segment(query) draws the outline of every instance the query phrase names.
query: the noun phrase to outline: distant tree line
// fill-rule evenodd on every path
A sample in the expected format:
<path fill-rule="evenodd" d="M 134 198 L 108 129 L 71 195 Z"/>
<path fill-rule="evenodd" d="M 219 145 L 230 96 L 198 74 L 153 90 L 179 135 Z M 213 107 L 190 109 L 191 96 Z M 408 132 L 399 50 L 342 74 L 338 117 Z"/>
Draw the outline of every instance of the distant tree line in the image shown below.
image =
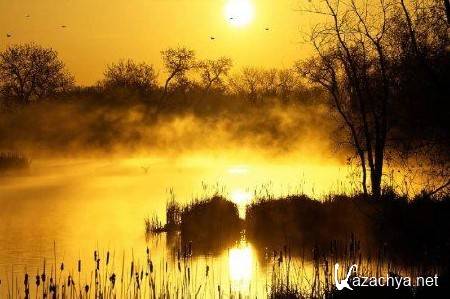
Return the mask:
<path fill-rule="evenodd" d="M 99 81 L 95 87 L 103 91 L 125 90 L 138 93 L 143 96 L 160 95 L 163 99 L 177 93 L 187 94 L 191 91 L 202 92 L 206 94 L 213 93 L 229 94 L 241 96 L 250 100 L 260 100 L 266 97 L 277 97 L 286 101 L 305 88 L 301 83 L 300 77 L 295 68 L 285 69 L 265 69 L 253 67 L 244 67 L 239 71 L 231 74 L 233 63 L 229 57 L 220 57 L 216 59 L 197 59 L 194 51 L 185 47 L 171 48 L 161 51 L 164 71 L 167 75 L 161 86 L 158 82 L 158 73 L 152 64 L 126 59 L 107 65 L 103 79 Z M 63 93 L 68 93 L 75 89 L 74 78 L 66 69 L 64 64 L 53 49 L 43 47 L 35 44 L 14 45 L 0 53 L 0 92 L 3 98 L 14 103 L 27 104 Z"/>

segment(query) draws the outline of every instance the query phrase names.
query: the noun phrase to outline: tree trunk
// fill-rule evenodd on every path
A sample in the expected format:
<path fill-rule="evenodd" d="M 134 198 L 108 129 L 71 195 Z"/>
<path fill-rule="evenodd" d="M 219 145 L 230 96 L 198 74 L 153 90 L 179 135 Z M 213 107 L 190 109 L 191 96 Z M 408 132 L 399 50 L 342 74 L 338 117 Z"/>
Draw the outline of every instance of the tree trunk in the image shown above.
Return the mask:
<path fill-rule="evenodd" d="M 168 86 L 170 82 L 173 78 L 175 75 L 176 74 L 171 74 L 166 80 L 164 88 L 164 98 L 167 94 L 168 90 Z"/>
<path fill-rule="evenodd" d="M 164 88 L 164 96 L 168 95 L 167 94 L 168 85 L 170 81 L 171 78 L 170 77 L 166 80 Z"/>
<path fill-rule="evenodd" d="M 381 195 L 381 183 L 383 171 L 384 150 L 384 146 L 382 145 L 377 145 L 377 147 L 375 150 L 375 157 L 374 166 L 372 170 L 371 168 L 371 182 L 372 194 L 374 197 L 379 199 Z"/>
<path fill-rule="evenodd" d="M 364 195 L 366 196 L 368 195 L 367 184 L 367 174 L 366 163 L 365 159 L 364 152 L 360 151 L 362 152 L 358 152 L 358 154 L 360 158 L 362 174 L 362 186 Z"/>

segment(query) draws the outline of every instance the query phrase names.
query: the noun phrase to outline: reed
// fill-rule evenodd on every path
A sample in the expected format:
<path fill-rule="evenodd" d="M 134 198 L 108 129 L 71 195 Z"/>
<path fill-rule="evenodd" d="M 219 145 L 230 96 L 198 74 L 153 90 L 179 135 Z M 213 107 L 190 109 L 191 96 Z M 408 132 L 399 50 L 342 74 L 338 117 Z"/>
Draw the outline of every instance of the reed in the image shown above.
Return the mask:
<path fill-rule="evenodd" d="M 128 260 L 123 254 L 121 266 L 116 266 L 114 254 L 97 250 L 93 251 L 93 260 L 76 260 L 76 271 L 70 271 L 62 260 L 49 265 L 47 261 L 43 259 L 42 270 L 34 274 L 26 272 L 20 278 L 12 272 L 6 279 L 6 286 L 0 281 L 0 295 L 7 299 L 19 298 L 92 299 L 133 298 L 253 298 L 257 297 L 270 298 L 363 298 L 354 295 L 358 294 L 366 298 L 394 297 L 396 290 L 384 288 L 355 289 L 355 293 L 337 291 L 333 283 L 333 265 L 337 262 L 346 270 L 352 263 L 359 263 L 358 275 L 375 276 L 384 273 L 413 276 L 420 274 L 420 266 L 400 267 L 387 262 L 381 254 L 373 258 L 362 257 L 357 239 L 351 239 L 340 245 L 332 241 L 329 248 L 314 247 L 312 259 L 304 256 L 294 256 L 292 248 L 286 245 L 266 254 L 264 283 L 257 289 L 247 289 L 235 290 L 229 284 L 230 277 L 217 278 L 216 274 L 221 270 L 215 269 L 211 263 L 200 263 L 194 258 L 192 244 L 178 249 L 174 258 L 166 257 L 159 261 L 153 259 L 152 250 L 148 247 L 136 256 L 132 254 Z M 441 288 L 408 288 L 400 290 L 403 298 L 430 298 L 431 293 L 435 297 L 448 289 L 448 277 L 444 264 L 428 270 L 443 274 Z M 10 282 L 23 280 L 23 284 Z"/>

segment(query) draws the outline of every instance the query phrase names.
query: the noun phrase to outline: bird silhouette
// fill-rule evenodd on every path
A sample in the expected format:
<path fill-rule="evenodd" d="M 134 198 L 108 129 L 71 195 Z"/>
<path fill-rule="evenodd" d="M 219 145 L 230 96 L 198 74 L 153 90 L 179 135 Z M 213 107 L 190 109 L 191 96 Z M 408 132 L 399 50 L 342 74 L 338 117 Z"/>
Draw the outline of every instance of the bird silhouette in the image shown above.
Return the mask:
<path fill-rule="evenodd" d="M 270 29 L 271 28 L 267 27 L 266 26 L 265 31 L 269 31 Z"/>
<path fill-rule="evenodd" d="M 67 26 L 66 25 L 62 25 L 61 28 L 66 28 Z"/>
<path fill-rule="evenodd" d="M 6 36 L 7 38 L 11 38 L 13 36 L 11 34 L 7 33 Z"/>
<path fill-rule="evenodd" d="M 213 36 L 210 36 L 211 41 L 212 40 L 213 40 L 217 39 Z"/>
<path fill-rule="evenodd" d="M 150 168 L 150 166 L 141 166 L 141 167 L 143 170 L 145 174 L 147 174 Z"/>
<path fill-rule="evenodd" d="M 28 14 L 24 17 L 29 18 L 30 18 L 30 15 Z"/>

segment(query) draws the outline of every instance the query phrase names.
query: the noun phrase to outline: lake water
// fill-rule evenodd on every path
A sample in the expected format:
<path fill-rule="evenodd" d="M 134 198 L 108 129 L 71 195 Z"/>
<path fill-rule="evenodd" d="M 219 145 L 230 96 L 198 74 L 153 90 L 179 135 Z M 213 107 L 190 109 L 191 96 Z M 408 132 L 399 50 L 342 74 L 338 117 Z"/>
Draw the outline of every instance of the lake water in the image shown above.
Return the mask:
<path fill-rule="evenodd" d="M 172 191 L 179 202 L 188 202 L 195 198 L 210 195 L 218 191 L 237 203 L 244 218 L 245 205 L 256 196 L 265 194 L 280 195 L 300 192 L 317 196 L 343 187 L 339 180 L 345 177 L 345 168 L 336 163 L 325 166 L 294 161 L 249 158 L 245 159 L 226 159 L 217 157 L 188 156 L 181 158 L 85 159 L 35 160 L 28 172 L 0 176 L 0 268 L 1 290 L 5 292 L 6 284 L 14 284 L 16 278 L 23 282 L 22 273 L 27 272 L 36 275 L 43 267 L 44 259 L 48 266 L 64 261 L 67 271 L 76 269 L 77 260 L 81 260 L 92 266 L 94 249 L 103 254 L 109 251 L 117 264 L 133 258 L 145 260 L 145 250 L 149 246 L 156 264 L 177 267 L 165 236 L 147 237 L 144 231 L 144 219 L 155 214 L 164 220 L 165 205 Z M 263 286 L 267 279 L 262 250 L 244 242 L 233 247 L 225 249 L 220 255 L 197 258 L 195 270 L 202 273 L 207 265 L 211 265 L 211 275 L 228 287 L 241 290 L 258 289 L 264 293 Z"/>

